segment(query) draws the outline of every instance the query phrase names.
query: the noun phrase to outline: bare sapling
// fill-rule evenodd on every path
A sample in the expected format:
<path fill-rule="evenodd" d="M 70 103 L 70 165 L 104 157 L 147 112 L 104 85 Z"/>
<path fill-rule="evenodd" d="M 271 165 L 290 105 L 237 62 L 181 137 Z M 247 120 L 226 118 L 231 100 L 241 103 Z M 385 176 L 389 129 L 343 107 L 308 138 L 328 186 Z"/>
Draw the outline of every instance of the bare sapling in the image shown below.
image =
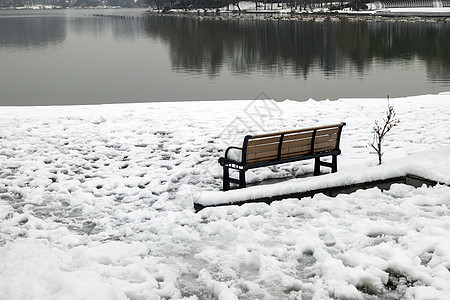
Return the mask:
<path fill-rule="evenodd" d="M 386 112 L 386 116 L 383 118 L 383 122 L 380 126 L 378 120 L 375 120 L 375 125 L 373 128 L 373 141 L 368 144 L 369 149 L 374 150 L 373 154 L 377 154 L 379 166 L 382 164 L 382 158 L 383 154 L 382 148 L 382 144 L 386 135 L 391 129 L 399 124 L 400 120 L 396 118 L 396 113 L 394 108 L 389 102 L 389 94 L 387 97 L 388 104 L 388 108 Z"/>

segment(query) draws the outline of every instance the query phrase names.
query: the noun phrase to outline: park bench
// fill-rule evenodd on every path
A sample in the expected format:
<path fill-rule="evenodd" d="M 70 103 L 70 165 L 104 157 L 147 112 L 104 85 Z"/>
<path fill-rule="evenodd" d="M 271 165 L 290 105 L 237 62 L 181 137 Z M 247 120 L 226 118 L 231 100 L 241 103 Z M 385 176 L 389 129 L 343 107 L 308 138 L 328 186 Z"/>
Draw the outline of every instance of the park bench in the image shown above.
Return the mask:
<path fill-rule="evenodd" d="M 240 189 L 246 187 L 245 172 L 250 169 L 315 158 L 314 175 L 320 175 L 320 166 L 330 167 L 332 172 L 337 172 L 337 157 L 341 152 L 339 145 L 342 128 L 346 123 L 340 123 L 338 124 L 315 127 L 286 131 L 255 135 L 247 135 L 244 139 L 242 147 L 237 147 L 231 146 L 226 149 L 224 157 L 219 158 L 219 162 L 223 169 L 223 190 L 226 191 L 230 189 L 230 183 L 238 184 Z M 238 170 L 239 174 L 239 179 L 231 178 L 229 168 Z M 320 157 L 332 156 L 332 162 L 321 161 Z"/>

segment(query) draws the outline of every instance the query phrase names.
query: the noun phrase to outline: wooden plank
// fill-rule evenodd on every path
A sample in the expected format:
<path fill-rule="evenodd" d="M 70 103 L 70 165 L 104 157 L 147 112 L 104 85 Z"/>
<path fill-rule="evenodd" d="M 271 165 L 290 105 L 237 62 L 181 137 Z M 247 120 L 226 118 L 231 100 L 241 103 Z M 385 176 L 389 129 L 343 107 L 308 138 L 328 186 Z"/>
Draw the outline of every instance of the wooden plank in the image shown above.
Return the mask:
<path fill-rule="evenodd" d="M 273 150 L 278 150 L 279 146 L 279 143 L 274 143 L 270 144 L 264 144 L 255 146 L 251 146 L 247 147 L 247 153 L 251 153 L 268 151 Z"/>
<path fill-rule="evenodd" d="M 278 151 L 268 151 L 264 152 L 254 153 L 247 154 L 247 163 L 251 163 L 263 161 L 268 161 L 273 160 L 278 158 Z"/>
<path fill-rule="evenodd" d="M 282 153 L 286 153 L 300 151 L 310 151 L 311 149 L 311 145 L 309 144 L 305 145 L 300 145 L 293 147 L 286 148 L 282 148 Z"/>
<path fill-rule="evenodd" d="M 325 145 L 336 145 L 337 143 L 337 141 L 335 140 L 323 140 L 325 141 L 320 141 L 319 143 L 318 141 L 313 145 L 316 146 L 320 146 L 318 147 Z"/>
<path fill-rule="evenodd" d="M 302 156 L 305 155 L 310 154 L 310 153 L 309 149 L 308 151 L 292 152 L 293 153 L 284 154 L 280 157 L 282 158 L 286 158 L 298 156 Z"/>
<path fill-rule="evenodd" d="M 262 158 L 249 161 L 249 162 L 246 163 L 251 164 L 263 162 L 266 162 L 270 161 L 275 160 L 279 157 L 275 156 L 274 156 L 272 157 Z"/>
<path fill-rule="evenodd" d="M 339 127 L 335 127 L 337 128 L 333 128 L 327 129 L 317 130 L 316 135 L 317 136 L 322 135 L 326 135 L 337 134 L 339 130 Z"/>
<path fill-rule="evenodd" d="M 338 138 L 337 134 L 333 134 L 335 135 L 328 135 L 320 136 L 316 136 L 315 140 L 315 144 L 328 141 L 337 141 L 337 136 Z"/>
<path fill-rule="evenodd" d="M 314 149 L 316 149 L 326 147 L 332 147 L 330 146 L 336 147 L 336 141 L 322 141 L 324 142 L 316 143 L 314 145 Z"/>
<path fill-rule="evenodd" d="M 315 144 L 314 151 L 314 153 L 318 153 L 330 150 L 332 150 L 336 149 L 336 143 L 334 142 L 327 142 L 325 143 Z"/>
<path fill-rule="evenodd" d="M 252 138 L 261 138 L 273 136 L 277 134 L 278 135 L 285 134 L 291 134 L 298 133 L 315 130 L 331 129 L 336 129 L 339 127 L 343 126 L 345 123 L 341 123 L 337 124 L 327 125 L 314 127 L 299 129 L 291 130 L 287 131 L 283 131 L 275 133 L 273 133 L 261 134 L 252 136 Z"/>
<path fill-rule="evenodd" d="M 278 154 L 278 150 L 271 150 L 269 151 L 259 152 L 247 153 L 247 159 L 252 158 L 250 159 L 261 158 L 271 156 L 277 156 Z"/>
<path fill-rule="evenodd" d="M 287 142 L 283 142 L 282 147 L 282 149 L 286 149 L 294 147 L 305 146 L 310 146 L 311 144 L 311 139 L 305 139 L 301 140 L 296 140 Z"/>
<path fill-rule="evenodd" d="M 311 139 L 313 135 L 313 131 L 307 131 L 309 132 L 305 132 L 293 134 L 288 134 L 284 136 L 283 141 L 297 140 L 300 139 Z"/>
<path fill-rule="evenodd" d="M 248 142 L 248 146 L 261 145 L 261 144 L 278 143 L 280 140 L 280 134 L 276 135 L 275 135 L 265 138 L 251 138 Z"/>
<path fill-rule="evenodd" d="M 310 145 L 307 146 L 295 147 L 294 147 L 286 149 L 282 149 L 281 156 L 282 157 L 289 157 L 304 154 L 309 154 L 311 151 Z"/>

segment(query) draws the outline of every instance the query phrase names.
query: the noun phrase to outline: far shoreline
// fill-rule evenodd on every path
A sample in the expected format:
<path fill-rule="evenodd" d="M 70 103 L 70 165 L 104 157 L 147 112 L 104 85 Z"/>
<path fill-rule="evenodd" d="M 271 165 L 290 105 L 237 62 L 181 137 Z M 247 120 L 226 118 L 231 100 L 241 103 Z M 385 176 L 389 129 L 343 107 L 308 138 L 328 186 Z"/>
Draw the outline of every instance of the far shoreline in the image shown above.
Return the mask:
<path fill-rule="evenodd" d="M 436 12 L 426 11 L 422 12 L 404 11 L 392 11 L 388 10 L 380 11 L 340 11 L 336 12 L 332 11 L 317 11 L 311 12 L 305 11 L 297 12 L 273 11 L 239 10 L 222 11 L 218 12 L 210 9 L 206 10 L 198 9 L 200 10 L 190 10 L 186 11 L 178 10 L 171 10 L 166 12 L 160 11 L 147 11 L 146 14 L 153 15 L 175 17 L 187 17 L 202 20 L 255 20 L 278 21 L 313 21 L 317 22 L 332 21 L 342 21 L 357 22 L 361 21 L 372 22 L 439 22 L 450 23 L 450 12 Z"/>

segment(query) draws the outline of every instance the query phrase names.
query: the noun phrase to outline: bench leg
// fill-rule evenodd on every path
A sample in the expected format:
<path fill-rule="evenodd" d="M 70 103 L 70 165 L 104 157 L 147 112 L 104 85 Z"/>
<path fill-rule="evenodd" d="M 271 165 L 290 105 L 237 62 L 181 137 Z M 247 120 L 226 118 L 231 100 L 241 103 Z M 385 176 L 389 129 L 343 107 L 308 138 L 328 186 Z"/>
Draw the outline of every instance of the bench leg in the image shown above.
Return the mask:
<path fill-rule="evenodd" d="M 229 172 L 229 168 L 228 168 L 224 166 L 223 169 L 223 191 L 228 191 L 230 188 L 230 181 Z"/>
<path fill-rule="evenodd" d="M 332 158 L 332 173 L 338 172 L 337 171 L 337 155 L 333 155 Z"/>
<path fill-rule="evenodd" d="M 245 170 L 240 170 L 239 173 L 239 188 L 245 188 L 246 186 L 245 174 Z"/>
<path fill-rule="evenodd" d="M 315 158 L 314 171 L 313 175 L 316 176 L 320 175 L 320 159 L 321 158 L 317 157 Z"/>

